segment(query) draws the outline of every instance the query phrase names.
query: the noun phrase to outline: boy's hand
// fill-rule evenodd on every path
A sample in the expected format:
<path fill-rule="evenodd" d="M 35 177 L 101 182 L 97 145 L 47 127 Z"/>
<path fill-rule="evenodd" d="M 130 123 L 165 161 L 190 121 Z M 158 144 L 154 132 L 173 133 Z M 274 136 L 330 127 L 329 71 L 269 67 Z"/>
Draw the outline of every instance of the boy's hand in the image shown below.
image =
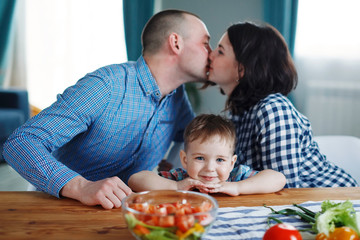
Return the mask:
<path fill-rule="evenodd" d="M 177 189 L 180 190 L 190 190 L 195 188 L 200 190 L 201 188 L 205 188 L 205 184 L 200 181 L 189 177 L 185 179 L 177 182 L 176 181 L 177 185 Z"/>
<path fill-rule="evenodd" d="M 239 195 L 237 187 L 237 184 L 233 182 L 219 182 L 221 183 L 213 184 L 206 184 L 204 188 L 200 189 L 201 192 L 212 193 L 222 193 L 227 194 L 231 196 L 237 196 Z"/>

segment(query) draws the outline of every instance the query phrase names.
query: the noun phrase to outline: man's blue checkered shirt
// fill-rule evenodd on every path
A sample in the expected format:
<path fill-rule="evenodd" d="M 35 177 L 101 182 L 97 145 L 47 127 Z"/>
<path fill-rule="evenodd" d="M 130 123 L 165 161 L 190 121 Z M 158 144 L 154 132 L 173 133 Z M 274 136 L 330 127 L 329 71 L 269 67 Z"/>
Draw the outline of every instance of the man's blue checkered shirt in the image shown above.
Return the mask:
<path fill-rule="evenodd" d="M 31 119 L 20 128 L 15 131 L 5 145 L 4 156 L 7 162 L 37 188 L 58 197 L 61 189 L 67 182 L 79 174 L 90 180 L 98 180 L 113 176 L 118 176 L 126 182 L 131 174 L 141 170 L 152 170 L 161 160 L 165 154 L 172 140 L 183 141 L 182 137 L 184 129 L 194 116 L 183 85 L 162 99 L 159 89 L 144 59 L 140 57 L 137 62 L 112 65 L 101 68 L 79 80 L 77 84 L 66 89 L 63 94 L 58 95 L 56 102 Z"/>
<path fill-rule="evenodd" d="M 237 136 L 237 142 L 236 153 L 238 156 L 238 160 L 235 164 L 244 164 L 250 166 L 256 170 L 273 169 L 283 173 L 286 177 L 287 181 L 286 187 L 296 188 L 305 187 L 334 187 L 357 186 L 356 181 L 342 169 L 327 160 L 325 156 L 320 153 L 317 143 L 313 140 L 311 126 L 307 118 L 297 111 L 286 97 L 280 94 L 271 94 L 240 116 L 233 116 L 232 119 L 236 126 Z"/>

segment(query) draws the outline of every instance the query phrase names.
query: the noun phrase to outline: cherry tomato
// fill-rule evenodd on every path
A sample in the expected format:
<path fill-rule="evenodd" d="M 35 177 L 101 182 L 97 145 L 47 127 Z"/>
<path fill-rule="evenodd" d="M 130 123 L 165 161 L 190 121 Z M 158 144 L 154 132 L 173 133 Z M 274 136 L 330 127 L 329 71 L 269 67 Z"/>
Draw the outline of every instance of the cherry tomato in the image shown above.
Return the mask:
<path fill-rule="evenodd" d="M 180 216 L 176 216 L 175 218 L 176 226 L 184 233 L 192 227 L 194 227 L 193 226 L 195 222 L 194 216 L 190 215 L 182 215 Z"/>
<path fill-rule="evenodd" d="M 134 203 L 129 206 L 129 207 L 138 211 L 143 212 L 147 212 L 149 208 L 149 205 L 145 203 Z"/>
<path fill-rule="evenodd" d="M 290 225 L 282 223 L 280 223 L 273 226 L 266 231 L 264 237 L 263 235 L 263 240 L 274 240 L 278 239 L 285 240 L 302 240 L 302 237 L 299 231 L 294 227 Z"/>
<path fill-rule="evenodd" d="M 152 213 L 157 214 L 162 216 L 166 216 L 167 215 L 167 211 L 166 207 L 155 207 L 153 211 L 155 211 Z"/>
<path fill-rule="evenodd" d="M 210 210 L 212 206 L 211 203 L 207 202 L 203 202 L 200 206 L 193 207 L 192 210 L 193 213 L 204 212 L 208 211 Z"/>
<path fill-rule="evenodd" d="M 173 216 L 162 216 L 164 217 L 159 217 L 158 226 L 163 227 L 173 227 L 175 224 L 175 217 Z"/>
<path fill-rule="evenodd" d="M 329 236 L 325 235 L 327 234 L 321 233 L 317 234 L 316 239 L 317 240 L 358 240 L 360 239 L 356 232 L 351 228 L 347 227 L 338 227 L 340 228 L 335 228 L 335 230 L 329 234 Z"/>
<path fill-rule="evenodd" d="M 176 210 L 176 206 L 173 204 L 163 204 L 165 207 L 167 211 L 167 214 L 175 214 Z"/>

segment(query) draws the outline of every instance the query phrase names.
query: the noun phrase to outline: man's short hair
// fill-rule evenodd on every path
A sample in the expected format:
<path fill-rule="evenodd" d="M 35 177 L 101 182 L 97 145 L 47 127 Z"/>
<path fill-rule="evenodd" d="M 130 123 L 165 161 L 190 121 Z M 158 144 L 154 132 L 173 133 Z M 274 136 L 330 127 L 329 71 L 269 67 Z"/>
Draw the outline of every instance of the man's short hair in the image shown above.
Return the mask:
<path fill-rule="evenodd" d="M 191 15 L 201 19 L 194 14 L 186 11 L 180 10 L 164 10 L 152 16 L 145 26 L 142 33 L 142 37 L 143 55 L 148 54 L 152 54 L 158 52 L 163 45 L 167 38 L 172 32 L 176 32 L 184 38 L 188 37 L 187 36 L 187 25 L 185 15 Z"/>

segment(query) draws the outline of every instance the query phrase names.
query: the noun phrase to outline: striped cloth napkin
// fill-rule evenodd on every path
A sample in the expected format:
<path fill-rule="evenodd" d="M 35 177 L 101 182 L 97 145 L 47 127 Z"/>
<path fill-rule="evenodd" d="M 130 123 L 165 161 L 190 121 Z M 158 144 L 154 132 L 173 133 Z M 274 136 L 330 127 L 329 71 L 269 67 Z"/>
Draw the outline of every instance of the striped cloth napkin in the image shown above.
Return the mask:
<path fill-rule="evenodd" d="M 206 235 L 201 239 L 208 240 L 216 239 L 217 240 L 223 239 L 230 240 L 244 240 L 242 239 L 261 240 L 265 232 L 268 228 L 267 219 L 271 212 L 271 210 L 262 206 L 259 207 L 235 207 L 219 208 L 218 215 L 212 227 Z M 310 225 L 304 222 L 297 217 L 291 216 L 276 215 L 276 217 L 285 223 L 291 224 L 298 229 L 310 228 Z M 321 205 L 322 201 L 317 202 L 309 201 L 298 205 L 300 205 L 316 212 L 321 210 Z M 303 239 L 315 239 L 315 235 L 305 232 L 301 232 Z M 360 213 L 360 200 L 351 200 L 356 211 Z M 280 206 L 270 206 L 277 211 L 285 208 L 296 208 L 291 205 L 282 205 Z M 342 202 L 345 200 L 333 200 L 333 202 Z M 271 225 L 276 224 L 272 220 Z"/>

